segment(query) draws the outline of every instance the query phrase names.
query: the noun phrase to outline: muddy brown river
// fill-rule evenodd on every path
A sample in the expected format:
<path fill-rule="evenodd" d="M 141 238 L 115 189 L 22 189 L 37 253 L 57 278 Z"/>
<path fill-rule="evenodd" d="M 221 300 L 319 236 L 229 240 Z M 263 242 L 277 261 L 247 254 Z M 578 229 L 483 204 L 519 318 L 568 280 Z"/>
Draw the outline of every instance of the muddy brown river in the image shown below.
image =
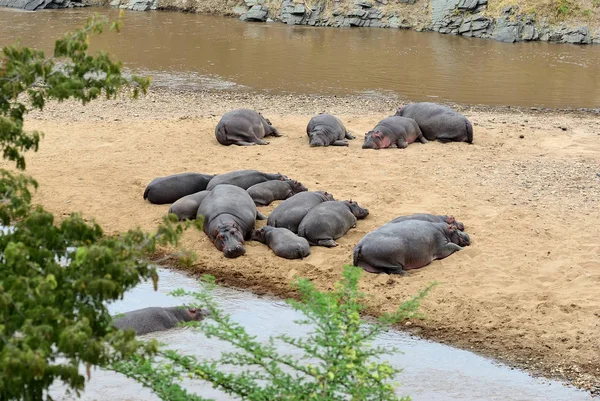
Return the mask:
<path fill-rule="evenodd" d="M 339 29 L 290 26 L 277 23 L 245 23 L 235 19 L 173 12 L 126 12 L 124 28 L 121 35 L 110 33 L 92 39 L 93 47 L 106 50 L 124 62 L 125 67 L 152 75 L 156 85 L 178 87 L 202 87 L 264 91 L 282 93 L 302 93 L 335 95 L 366 94 L 377 96 L 395 95 L 410 100 L 439 100 L 467 104 L 534 106 L 561 108 L 600 108 L 600 46 L 559 45 L 539 42 L 512 44 L 447 35 L 390 29 L 360 28 Z M 25 44 L 50 51 L 55 38 L 82 25 L 93 11 L 116 18 L 119 11 L 112 9 L 82 9 L 30 12 L 0 9 L 0 47 L 20 40 Z"/>

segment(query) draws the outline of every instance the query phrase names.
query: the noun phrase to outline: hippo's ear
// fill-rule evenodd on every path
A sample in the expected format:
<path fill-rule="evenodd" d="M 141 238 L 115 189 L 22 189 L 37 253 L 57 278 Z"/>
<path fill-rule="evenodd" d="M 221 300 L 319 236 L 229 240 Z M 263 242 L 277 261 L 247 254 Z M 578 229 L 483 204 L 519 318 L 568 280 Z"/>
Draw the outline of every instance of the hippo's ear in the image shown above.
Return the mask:
<path fill-rule="evenodd" d="M 188 311 L 191 313 L 195 314 L 197 311 L 197 309 L 192 307 L 193 308 L 188 308 Z"/>
<path fill-rule="evenodd" d="M 455 227 L 453 225 L 449 224 L 447 226 L 449 231 L 455 231 Z"/>
<path fill-rule="evenodd" d="M 447 222 L 450 223 L 454 223 L 456 221 L 453 215 L 448 215 L 447 218 Z"/>

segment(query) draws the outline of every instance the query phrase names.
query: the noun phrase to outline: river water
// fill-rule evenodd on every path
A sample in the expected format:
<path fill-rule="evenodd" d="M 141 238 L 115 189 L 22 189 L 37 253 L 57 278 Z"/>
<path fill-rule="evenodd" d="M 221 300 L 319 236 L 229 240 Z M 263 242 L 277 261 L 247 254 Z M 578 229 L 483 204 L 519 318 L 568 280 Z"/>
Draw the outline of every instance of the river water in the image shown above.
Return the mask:
<path fill-rule="evenodd" d="M 422 33 L 405 30 L 362 28 L 339 29 L 292 26 L 276 23 L 245 23 L 235 19 L 174 12 L 126 12 L 122 34 L 106 33 L 91 40 L 94 47 L 106 50 L 122 61 L 127 68 L 152 75 L 156 85 L 179 87 L 237 88 L 276 93 L 292 93 L 342 95 L 355 94 L 394 95 L 415 101 L 440 100 L 468 104 L 539 106 L 565 108 L 600 107 L 600 46 L 559 45 L 539 42 L 511 44 L 433 33 Z M 27 12 L 0 8 L 0 47 L 21 39 L 25 45 L 51 50 L 55 38 L 82 25 L 93 11 L 116 19 L 119 11 L 112 9 L 82 9 Z"/>
<path fill-rule="evenodd" d="M 469 352 L 419 339 L 397 331 L 391 330 L 378 338 L 374 345 L 395 347 L 403 353 L 387 356 L 393 365 L 405 370 L 397 376 L 402 385 L 398 390 L 398 395 L 410 395 L 414 401 L 581 401 L 590 399 L 589 394 L 563 385 L 555 381 L 533 378 L 521 371 L 515 370 Z M 271 335 L 285 334 L 296 336 L 309 332 L 310 328 L 293 323 L 303 316 L 282 301 L 268 297 L 259 297 L 248 292 L 218 287 L 214 294 L 222 309 L 231 315 L 233 320 L 243 325 L 249 333 L 264 341 Z M 144 283 L 127 293 L 123 300 L 110 305 L 110 311 L 113 315 L 149 306 L 173 306 L 182 304 L 190 299 L 168 296 L 169 291 L 179 288 L 199 292 L 201 288 L 195 279 L 167 269 L 160 269 L 158 292 L 153 291 L 152 282 Z M 149 391 L 117 374 L 95 369 L 81 400 L 142 401 L 159 399 Z M 208 339 L 197 329 L 177 328 L 169 331 L 150 333 L 142 338 L 154 338 L 167 344 L 169 348 L 206 358 L 215 358 L 223 351 L 232 351 L 228 344 L 212 339 Z M 204 384 L 188 383 L 187 387 L 202 396 L 220 401 L 233 399 Z M 62 386 L 55 386 L 50 393 L 57 398 L 64 401 L 76 399 L 66 396 Z M 281 348 L 284 352 L 294 354 L 296 349 Z"/>

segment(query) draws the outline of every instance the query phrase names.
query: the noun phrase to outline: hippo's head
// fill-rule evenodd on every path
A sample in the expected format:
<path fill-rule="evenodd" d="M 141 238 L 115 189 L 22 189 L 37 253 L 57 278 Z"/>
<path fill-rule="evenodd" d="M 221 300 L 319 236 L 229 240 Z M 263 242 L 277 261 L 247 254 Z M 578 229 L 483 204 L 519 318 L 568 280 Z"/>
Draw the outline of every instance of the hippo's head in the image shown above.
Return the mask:
<path fill-rule="evenodd" d="M 266 121 L 268 125 L 272 126 L 272 125 L 271 121 L 267 118 L 265 118 L 265 122 Z"/>
<path fill-rule="evenodd" d="M 471 244 L 470 237 L 465 233 L 459 229 L 454 225 L 447 225 L 448 235 L 448 239 L 452 242 L 462 247 L 467 246 Z"/>
<path fill-rule="evenodd" d="M 318 193 L 322 195 L 323 195 L 327 202 L 328 201 L 335 201 L 334 196 L 331 194 L 325 191 L 315 191 Z"/>
<path fill-rule="evenodd" d="M 309 143 L 311 147 L 322 147 L 326 145 L 325 139 L 323 135 L 321 135 L 321 131 L 316 130 L 318 131 L 313 131 L 309 133 L 308 132 L 309 139 Z"/>
<path fill-rule="evenodd" d="M 357 202 L 351 200 L 347 201 L 347 203 L 348 207 L 349 205 L 350 210 L 354 216 L 358 219 L 362 219 L 368 216 L 369 212 L 368 209 L 360 207 Z"/>
<path fill-rule="evenodd" d="M 462 231 L 464 231 L 464 224 L 458 221 L 452 215 L 448 215 L 444 217 L 446 218 L 445 219 L 448 224 L 453 225 L 457 228 Z"/>
<path fill-rule="evenodd" d="M 403 114 L 403 109 L 404 107 L 402 106 L 398 108 L 396 112 L 395 116 L 402 116 Z"/>
<path fill-rule="evenodd" d="M 230 258 L 235 258 L 244 255 L 246 251 L 243 245 L 244 243 L 244 237 L 239 227 L 234 222 L 230 222 L 226 223 L 223 223 L 218 226 L 213 233 L 215 247 L 224 253 L 224 256 Z"/>
<path fill-rule="evenodd" d="M 187 310 L 193 321 L 194 320 L 199 321 L 210 315 L 210 311 L 206 309 L 202 309 L 190 307 Z"/>
<path fill-rule="evenodd" d="M 266 235 L 270 226 L 265 226 L 261 228 L 253 231 L 251 236 L 251 240 L 256 241 L 263 243 L 266 243 Z"/>
<path fill-rule="evenodd" d="M 290 196 L 291 196 L 298 193 L 307 191 L 308 189 L 301 183 L 297 181 L 293 180 L 291 180 L 290 183 L 291 192 Z"/>
<path fill-rule="evenodd" d="M 384 139 L 383 134 L 379 131 L 371 131 L 365 134 L 364 142 L 362 148 L 365 149 L 379 149 L 385 147 L 383 143 Z"/>

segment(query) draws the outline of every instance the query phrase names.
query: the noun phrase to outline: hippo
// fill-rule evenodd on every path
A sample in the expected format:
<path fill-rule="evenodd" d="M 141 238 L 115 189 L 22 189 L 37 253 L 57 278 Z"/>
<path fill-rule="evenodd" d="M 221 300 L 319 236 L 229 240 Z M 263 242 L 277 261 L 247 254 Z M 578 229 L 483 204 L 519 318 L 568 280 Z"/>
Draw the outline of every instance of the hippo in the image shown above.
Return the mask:
<path fill-rule="evenodd" d="M 470 244 L 469 236 L 452 225 L 418 220 L 407 220 L 401 222 L 384 225 L 364 236 L 354 248 L 353 261 L 354 265 L 372 273 L 405 274 L 406 270 L 419 268 L 427 265 L 436 259 L 442 259 Z"/>
<path fill-rule="evenodd" d="M 294 233 L 298 233 L 298 227 L 303 219 L 310 210 L 321 203 L 329 201 L 334 201 L 333 195 L 322 191 L 314 192 L 301 192 L 281 202 L 270 214 L 267 221 L 267 226 L 286 228 Z"/>
<path fill-rule="evenodd" d="M 302 259 L 310 254 L 310 245 L 306 239 L 298 236 L 289 230 L 284 228 L 277 228 L 269 226 L 266 226 L 254 231 L 251 239 L 266 244 L 277 256 L 288 259 Z"/>
<path fill-rule="evenodd" d="M 307 191 L 307 188 L 297 181 L 293 180 L 272 180 L 256 184 L 246 190 L 254 201 L 257 206 L 267 206 L 275 200 L 284 200 L 298 193 Z"/>
<path fill-rule="evenodd" d="M 177 215 L 180 221 L 187 220 L 191 220 L 195 219 L 197 215 L 197 211 L 200 205 L 204 199 L 211 191 L 204 190 L 190 195 L 185 196 L 179 199 L 174 203 L 170 206 L 168 213 L 173 213 Z"/>
<path fill-rule="evenodd" d="M 323 113 L 311 118 L 307 126 L 307 134 L 309 138 L 309 143 L 311 147 L 328 146 L 348 146 L 348 141 L 356 138 L 347 131 L 340 119 L 330 114 Z"/>
<path fill-rule="evenodd" d="M 259 113 L 251 109 L 241 108 L 225 113 L 221 118 L 215 129 L 216 140 L 221 144 L 227 146 L 234 144 L 239 146 L 266 145 L 270 142 L 261 139 L 268 136 L 280 137 L 281 135 L 271 124 L 269 120 L 265 118 Z"/>
<path fill-rule="evenodd" d="M 217 185 L 226 184 L 237 186 L 245 190 L 256 184 L 271 180 L 284 180 L 288 179 L 286 176 L 278 173 L 274 174 L 265 173 L 255 170 L 238 170 L 227 173 L 220 174 L 211 179 L 206 188 L 208 190 L 214 189 Z"/>
<path fill-rule="evenodd" d="M 153 204 L 165 204 L 172 203 L 185 196 L 194 193 L 205 190 L 210 181 L 216 176 L 214 175 L 203 174 L 197 173 L 182 173 L 169 176 L 156 178 L 148 184 L 144 192 L 143 197 Z"/>
<path fill-rule="evenodd" d="M 204 219 L 203 229 L 218 250 L 223 251 L 225 257 L 234 258 L 244 255 L 246 251 L 243 245 L 246 240 L 250 239 L 256 220 L 259 216 L 254 202 L 248 193 L 243 189 L 233 185 L 224 184 L 216 186 L 198 207 L 197 217 L 202 215 Z"/>
<path fill-rule="evenodd" d="M 356 202 L 350 201 L 333 201 L 321 203 L 310 210 L 302 220 L 298 228 L 298 235 L 306 238 L 311 245 L 315 245 L 327 247 L 334 247 L 339 244 L 334 240 L 343 236 L 351 228 L 356 226 L 357 220 L 365 218 L 369 213 L 368 209 L 361 208 Z"/>
<path fill-rule="evenodd" d="M 133 329 L 137 335 L 141 335 L 156 331 L 161 331 L 170 329 L 176 327 L 180 322 L 199 321 L 208 315 L 208 312 L 200 309 L 183 307 L 148 307 L 142 309 L 131 311 L 115 318 L 112 325 L 121 330 Z"/>
<path fill-rule="evenodd" d="M 418 141 L 424 144 L 428 142 L 423 135 L 416 121 L 412 119 L 403 117 L 393 116 L 381 120 L 372 130 L 365 134 L 364 143 L 362 148 L 379 149 L 388 148 L 395 145 L 399 149 L 404 149 L 411 143 Z"/>
<path fill-rule="evenodd" d="M 448 107 L 429 102 L 420 102 L 406 105 L 398 109 L 395 115 L 411 118 L 415 120 L 419 126 L 425 138 L 430 141 L 437 140 L 441 142 L 452 142 L 450 141 L 472 143 L 473 139 L 473 130 L 471 122 L 463 115 Z"/>
<path fill-rule="evenodd" d="M 417 220 L 433 222 L 440 222 L 450 224 L 448 225 L 453 225 L 460 230 L 464 232 L 464 224 L 456 220 L 454 216 L 448 215 L 436 215 L 421 213 L 416 214 L 397 217 L 391 221 L 387 224 L 400 222 L 408 220 Z"/>

